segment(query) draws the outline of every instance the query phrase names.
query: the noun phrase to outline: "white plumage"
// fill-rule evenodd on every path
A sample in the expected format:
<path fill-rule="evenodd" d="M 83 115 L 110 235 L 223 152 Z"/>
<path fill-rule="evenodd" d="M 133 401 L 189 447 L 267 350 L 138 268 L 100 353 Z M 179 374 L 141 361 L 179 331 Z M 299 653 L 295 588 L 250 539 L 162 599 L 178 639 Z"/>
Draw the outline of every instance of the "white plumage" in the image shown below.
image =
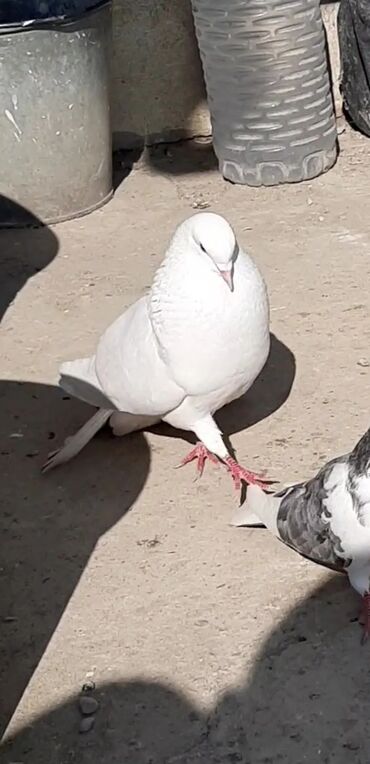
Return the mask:
<path fill-rule="evenodd" d="M 352 452 L 327 463 L 312 480 L 288 487 L 275 494 L 266 494 L 256 485 L 248 487 L 246 504 L 234 514 L 233 524 L 241 526 L 264 525 L 283 542 L 316 563 L 347 573 L 351 586 L 363 597 L 364 640 L 370 635 L 370 428 L 357 444 Z"/>
<path fill-rule="evenodd" d="M 205 458 L 213 454 L 226 463 L 237 487 L 241 479 L 258 480 L 256 476 L 238 465 L 229 455 L 213 417 L 214 412 L 247 391 L 265 364 L 270 347 L 268 298 L 264 281 L 253 260 L 238 247 L 232 228 L 222 216 L 207 212 L 194 215 L 179 226 L 171 241 L 162 264 L 156 273 L 151 291 L 126 310 L 102 335 L 94 356 L 65 363 L 61 366 L 60 384 L 64 391 L 100 409 L 89 422 L 58 451 L 50 456 L 44 468 L 49 469 L 68 460 L 78 453 L 108 419 L 115 434 L 123 435 L 162 420 L 177 428 L 193 431 L 201 442 L 183 462 L 198 458 L 198 469 L 202 471 Z"/>

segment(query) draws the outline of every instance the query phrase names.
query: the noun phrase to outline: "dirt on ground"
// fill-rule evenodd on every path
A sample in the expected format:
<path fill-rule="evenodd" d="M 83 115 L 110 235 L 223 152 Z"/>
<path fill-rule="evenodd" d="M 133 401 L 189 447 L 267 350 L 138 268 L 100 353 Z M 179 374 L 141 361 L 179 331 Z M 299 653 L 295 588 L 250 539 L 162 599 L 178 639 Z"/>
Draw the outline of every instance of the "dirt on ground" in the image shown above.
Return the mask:
<path fill-rule="evenodd" d="M 220 212 L 230 220 L 243 247 L 251 252 L 265 275 L 270 294 L 273 341 L 269 362 L 250 393 L 218 416 L 242 464 L 285 483 L 311 475 L 324 460 L 349 450 L 369 424 L 370 306 L 370 142 L 347 129 L 341 137 L 341 153 L 335 169 L 310 183 L 267 189 L 239 187 L 223 182 L 207 144 L 159 147 L 143 157 L 128 175 L 123 155 L 115 196 L 107 206 L 85 218 L 42 230 L 1 231 L 1 481 L 0 498 L 2 511 L 0 676 L 4 764 L 237 764 L 317 764 L 369 764 L 370 646 L 361 647 L 357 598 L 344 576 L 334 575 L 300 558 L 262 529 L 236 529 L 229 525 L 237 500 L 227 473 L 208 464 L 202 479 L 194 483 L 194 464 L 175 471 L 192 436 L 162 428 L 116 440 L 103 431 L 73 462 L 42 477 L 39 469 L 47 454 L 83 423 L 92 410 L 57 391 L 58 363 L 90 353 L 106 324 L 147 290 L 175 225 L 199 208 Z M 98 701 L 92 721 L 82 722 L 79 694 L 87 681 L 86 694 Z"/>

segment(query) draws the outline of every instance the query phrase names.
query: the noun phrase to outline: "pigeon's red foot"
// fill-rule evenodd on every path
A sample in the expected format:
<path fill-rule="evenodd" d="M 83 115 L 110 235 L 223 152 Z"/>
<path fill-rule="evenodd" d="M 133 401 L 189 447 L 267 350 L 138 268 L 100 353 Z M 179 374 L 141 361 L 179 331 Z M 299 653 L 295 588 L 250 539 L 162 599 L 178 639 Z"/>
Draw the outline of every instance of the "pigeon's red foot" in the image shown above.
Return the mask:
<path fill-rule="evenodd" d="M 257 474 L 244 468 L 235 461 L 232 457 L 228 457 L 225 461 L 226 464 L 234 482 L 235 489 L 239 491 L 241 487 L 241 482 L 243 481 L 248 484 L 254 484 L 264 489 L 269 489 L 269 483 L 265 482 L 263 476 Z"/>
<path fill-rule="evenodd" d="M 198 477 L 201 477 L 203 473 L 206 460 L 208 459 L 215 465 L 219 466 L 219 461 L 216 456 L 205 447 L 203 443 L 199 442 L 196 445 L 187 455 L 182 461 L 179 466 L 183 466 L 197 459 L 197 469 Z"/>
<path fill-rule="evenodd" d="M 359 620 L 363 627 L 362 644 L 365 644 L 370 634 L 370 592 L 365 592 L 362 599 L 362 605 L 361 612 Z"/>

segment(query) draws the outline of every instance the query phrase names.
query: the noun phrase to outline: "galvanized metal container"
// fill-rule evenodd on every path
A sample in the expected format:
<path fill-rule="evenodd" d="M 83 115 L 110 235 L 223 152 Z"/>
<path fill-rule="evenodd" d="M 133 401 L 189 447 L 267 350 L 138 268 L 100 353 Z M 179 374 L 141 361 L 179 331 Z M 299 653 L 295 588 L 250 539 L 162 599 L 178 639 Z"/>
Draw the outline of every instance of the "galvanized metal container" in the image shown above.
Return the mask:
<path fill-rule="evenodd" d="M 13 212 L 23 207 L 46 223 L 54 223 L 86 214 L 104 204 L 112 196 L 112 149 L 111 145 L 109 59 L 111 43 L 111 0 L 28 0 L 2 4 L 0 15 L 0 193 L 15 203 L 3 206 L 0 212 L 0 227 L 28 225 L 29 216 Z"/>

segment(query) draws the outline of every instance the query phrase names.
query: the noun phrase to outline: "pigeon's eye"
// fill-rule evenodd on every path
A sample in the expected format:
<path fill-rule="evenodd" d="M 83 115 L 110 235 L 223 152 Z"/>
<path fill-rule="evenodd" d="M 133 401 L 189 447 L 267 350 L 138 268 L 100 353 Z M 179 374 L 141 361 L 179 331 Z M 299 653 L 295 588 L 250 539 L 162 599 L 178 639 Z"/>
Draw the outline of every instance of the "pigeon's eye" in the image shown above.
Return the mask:
<path fill-rule="evenodd" d="M 206 250 L 204 246 L 200 243 L 200 247 L 203 252 L 206 253 Z"/>

